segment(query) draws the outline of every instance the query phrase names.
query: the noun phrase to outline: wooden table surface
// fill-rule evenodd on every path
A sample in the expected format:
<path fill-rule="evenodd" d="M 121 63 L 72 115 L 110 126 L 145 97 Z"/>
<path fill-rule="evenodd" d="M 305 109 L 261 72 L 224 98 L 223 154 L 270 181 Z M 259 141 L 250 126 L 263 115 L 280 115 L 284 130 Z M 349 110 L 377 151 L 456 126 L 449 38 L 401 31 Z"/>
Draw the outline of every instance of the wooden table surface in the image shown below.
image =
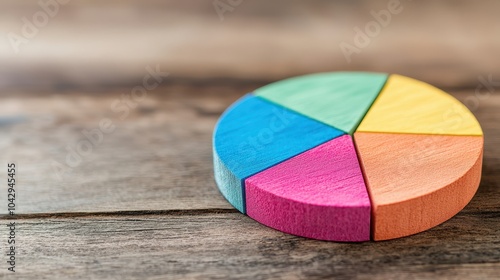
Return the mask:
<path fill-rule="evenodd" d="M 76 0 L 61 9 L 61 13 L 17 55 L 9 54 L 11 47 L 0 44 L 0 182 L 6 182 L 7 162 L 16 162 L 18 175 L 16 221 L 17 262 L 15 274 L 8 272 L 5 255 L 8 235 L 5 187 L 0 188 L 0 279 L 315 279 L 498 279 L 500 275 L 500 93 L 498 1 L 486 1 L 481 6 L 469 1 L 422 1 L 420 6 L 413 3 L 367 47 L 348 64 L 338 48 L 340 42 L 353 40 L 352 26 L 361 26 L 371 19 L 370 10 L 386 7 L 387 2 L 351 1 L 336 2 L 315 0 L 310 4 L 258 1 L 245 2 L 220 22 L 210 0 L 191 6 L 179 1 L 145 1 L 139 10 L 149 17 L 135 15 L 137 1 L 105 1 L 100 9 Z M 345 243 L 325 242 L 288 235 L 262 225 L 235 210 L 219 193 L 213 178 L 211 139 L 214 125 L 224 109 L 244 94 L 271 81 L 298 74 L 333 70 L 366 70 L 397 73 L 411 76 L 439 86 L 466 104 L 482 124 L 485 136 L 483 175 L 478 193 L 466 208 L 447 222 L 421 234 L 385 242 Z M 172 74 L 141 101 L 130 103 L 127 115 L 112 109 L 141 82 L 147 65 L 158 66 Z M 1 3 L 0 31 L 19 30 L 22 16 L 37 10 L 37 1 L 9 1 Z M 106 134 L 84 155 L 75 160 L 73 152 L 86 137 L 83 132 L 96 130 L 104 118 L 114 126 L 114 131 Z M 483 79 L 495 81 L 488 88 L 481 85 Z M 68 156 L 74 164 L 66 165 Z"/>
<path fill-rule="evenodd" d="M 261 279 L 272 277 L 291 279 L 328 278 L 332 276 L 376 279 L 416 277 L 467 278 L 473 275 L 479 279 L 494 278 L 500 274 L 500 207 L 499 203 L 500 137 L 500 95 L 492 95 L 474 111 L 485 131 L 485 145 L 483 179 L 477 195 L 465 209 L 452 219 L 433 229 L 417 235 L 392 241 L 354 244 L 316 241 L 285 234 L 266 227 L 241 214 L 226 202 L 217 190 L 212 173 L 211 136 L 214 124 L 223 110 L 240 96 L 262 84 L 228 83 L 219 82 L 214 84 L 171 83 L 150 93 L 127 118 L 122 119 L 110 110 L 109 105 L 120 97 L 122 90 L 113 90 L 105 94 L 74 92 L 24 94 L 21 100 L 16 94 L 0 97 L 0 111 L 9 113 L 14 117 L 0 127 L 3 167 L 9 160 L 18 164 L 18 242 L 19 276 L 34 278 L 45 276 L 53 279 L 80 278 L 223 278 L 227 277 Z M 95 129 L 102 118 L 110 118 L 116 126 L 115 132 L 105 135 L 101 143 L 75 167 L 68 170 L 60 179 L 55 176 L 54 162 L 64 163 L 68 153 L 66 148 L 85 138 L 81 131 Z M 470 89 L 450 91 L 454 96 L 463 101 L 474 94 Z"/>

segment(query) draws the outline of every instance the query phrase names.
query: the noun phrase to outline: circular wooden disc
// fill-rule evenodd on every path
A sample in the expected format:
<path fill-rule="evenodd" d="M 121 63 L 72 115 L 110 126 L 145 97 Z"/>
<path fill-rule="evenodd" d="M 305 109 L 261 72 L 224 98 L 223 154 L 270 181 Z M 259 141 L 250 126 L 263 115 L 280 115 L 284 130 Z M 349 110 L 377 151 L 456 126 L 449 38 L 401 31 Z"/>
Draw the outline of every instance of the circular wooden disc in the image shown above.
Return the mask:
<path fill-rule="evenodd" d="M 432 86 L 403 76 L 358 72 L 340 72 L 309 75 L 280 81 L 261 88 L 239 100 L 223 114 L 214 132 L 214 166 L 217 185 L 227 200 L 239 210 L 263 224 L 291 234 L 323 240 L 346 241 L 386 240 L 418 233 L 446 221 L 462 209 L 471 200 L 477 189 L 481 175 L 483 144 L 483 135 L 480 125 L 467 108 L 451 96 Z"/>

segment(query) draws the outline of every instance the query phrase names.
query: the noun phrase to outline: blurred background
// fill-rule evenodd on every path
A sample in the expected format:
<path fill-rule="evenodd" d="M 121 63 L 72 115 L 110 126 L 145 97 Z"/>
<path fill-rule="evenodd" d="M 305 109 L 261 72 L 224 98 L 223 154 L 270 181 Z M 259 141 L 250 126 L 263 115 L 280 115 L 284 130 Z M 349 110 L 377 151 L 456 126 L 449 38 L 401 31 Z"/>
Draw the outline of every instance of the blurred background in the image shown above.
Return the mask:
<path fill-rule="evenodd" d="M 460 87 L 475 86 L 479 75 L 498 73 L 500 42 L 500 2 L 493 0 L 477 2 L 471 1 L 415 1 L 313 0 L 309 1 L 287 0 L 266 1 L 262 0 L 190 0 L 186 1 L 130 0 L 83 1 L 77 0 L 42 0 L 41 3 L 58 3 L 57 8 L 46 8 L 36 0 L 3 0 L 0 5 L 0 85 L 2 89 L 30 88 L 36 91 L 42 88 L 93 88 L 134 84 L 142 79 L 145 65 L 159 64 L 162 69 L 171 73 L 171 79 L 232 79 L 252 81 L 272 81 L 295 75 L 322 71 L 361 70 L 397 73 L 414 77 L 441 87 Z M 341 48 L 342 42 L 355 46 L 356 28 L 364 30 L 381 10 L 387 11 L 392 2 L 399 2 L 397 11 L 378 31 L 373 25 L 368 44 L 363 44 L 348 62 Z M 47 20 L 39 13 L 51 9 Z M 12 34 L 25 38 L 12 40 Z M 29 21 L 35 28 L 29 28 Z"/>

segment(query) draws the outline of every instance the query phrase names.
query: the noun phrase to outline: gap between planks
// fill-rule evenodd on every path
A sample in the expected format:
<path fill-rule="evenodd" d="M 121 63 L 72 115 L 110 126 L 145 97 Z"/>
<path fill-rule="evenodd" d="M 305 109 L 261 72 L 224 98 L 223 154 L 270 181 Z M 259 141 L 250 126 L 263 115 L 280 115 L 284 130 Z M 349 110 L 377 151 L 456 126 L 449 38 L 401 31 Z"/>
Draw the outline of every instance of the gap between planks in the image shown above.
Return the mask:
<path fill-rule="evenodd" d="M 176 210 L 178 209 L 170 210 L 148 210 L 126 211 L 97 212 L 71 212 L 49 213 L 16 214 L 13 217 L 6 214 L 0 215 L 0 220 L 14 219 L 17 220 L 36 219 L 47 218 L 66 218 L 89 217 L 100 217 L 123 216 L 140 216 L 153 215 L 176 216 L 188 216 L 205 215 L 222 214 L 241 213 L 236 209 L 211 208 L 207 209 L 190 209 Z"/>

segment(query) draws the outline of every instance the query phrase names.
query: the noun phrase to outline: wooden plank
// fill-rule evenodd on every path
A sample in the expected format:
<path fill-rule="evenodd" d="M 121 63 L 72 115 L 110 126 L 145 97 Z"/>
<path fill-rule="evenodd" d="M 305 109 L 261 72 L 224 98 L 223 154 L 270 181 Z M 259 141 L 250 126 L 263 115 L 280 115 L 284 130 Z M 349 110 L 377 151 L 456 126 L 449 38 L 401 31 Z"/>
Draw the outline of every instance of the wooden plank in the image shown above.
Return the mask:
<path fill-rule="evenodd" d="M 213 181 L 201 180 L 212 173 L 210 143 L 212 128 L 222 111 L 238 98 L 263 84 L 206 83 L 170 84 L 152 93 L 122 121 L 109 108 L 110 104 L 128 89 L 99 92 L 70 91 L 37 93 L 13 92 L 0 96 L 0 146 L 3 153 L 2 161 L 15 160 L 19 165 L 19 213 L 43 213 L 30 216 L 19 215 L 19 272 L 14 279 L 123 278 L 182 279 L 233 278 L 345 278 L 374 279 L 401 278 L 469 278 L 495 279 L 499 273 L 500 198 L 500 129 L 500 95 L 479 95 L 473 91 L 451 91 L 453 95 L 470 106 L 484 130 L 485 144 L 482 182 L 476 195 L 468 206 L 455 217 L 441 225 L 423 233 L 402 239 L 375 243 L 349 244 L 314 241 L 289 235 L 268 228 L 239 213 L 222 198 Z M 70 178 L 61 183 L 52 177 L 49 159 L 64 160 L 66 153 L 65 146 L 82 138 L 81 129 L 93 129 L 104 116 L 116 121 L 117 129 L 106 137 L 99 147 L 72 171 Z M 0 235 L 7 236 L 6 227 L 1 226 Z M 5 201 L 5 193 L 0 191 L 0 200 Z M 104 172 L 113 164 L 113 173 Z M 189 155 L 194 151 L 198 152 L 196 158 Z M 3 270 L 0 277 L 9 279 Z M 5 181 L 4 174 L 0 172 L 0 179 Z M 138 176 L 148 173 L 151 178 Z"/>
<path fill-rule="evenodd" d="M 48 217 L 31 216 L 18 219 L 18 264 L 15 279 L 109 279 L 113 278 L 144 279 L 249 279 L 306 279 L 317 278 L 400 279 L 433 277 L 439 279 L 468 279 L 472 278 L 495 279 L 500 271 L 499 214 L 498 209 L 494 211 L 478 211 L 474 204 L 463 212 L 439 227 L 415 236 L 386 242 L 348 243 L 324 242 L 287 235 L 261 225 L 240 213 L 189 211 L 156 215 L 101 215 L 82 217 L 67 215 Z M 0 234 L 6 237 L 6 228 L 1 226 Z M 10 279 L 5 270 L 1 272 L 3 278 Z"/>
<path fill-rule="evenodd" d="M 5 167 L 8 161 L 17 162 L 19 191 L 18 198 L 18 213 L 75 212 L 184 209 L 233 208 L 220 194 L 214 182 L 211 146 L 212 131 L 221 112 L 241 95 L 250 90 L 244 86 L 234 86 L 230 89 L 212 85 L 209 90 L 199 86 L 185 86 L 181 84 L 151 92 L 146 99 L 130 110 L 129 115 L 123 119 L 109 107 L 131 89 L 118 89 L 108 95 L 89 92 L 83 94 L 70 92 L 37 94 L 14 93 L 0 97 L 0 118 L 11 120 L 0 126 L 0 165 Z M 91 153 L 83 157 L 79 165 L 72 167 L 59 180 L 54 168 L 54 161 L 66 166 L 67 146 L 74 150 L 78 142 L 86 139 L 83 130 L 89 131 L 99 127 L 99 121 L 108 117 L 117 128 L 111 133 L 106 133 L 99 145 L 94 145 Z M 0 179 L 6 181 L 6 172 L 0 172 Z M 0 192 L 0 198 L 6 200 L 6 192 Z M 0 213 L 5 213 L 6 209 L 2 206 Z"/>
<path fill-rule="evenodd" d="M 231 104 L 245 93 L 261 86 L 263 84 L 205 83 L 172 83 L 154 91 L 122 120 L 110 108 L 111 103 L 130 90 L 126 88 L 103 92 L 68 91 L 37 93 L 13 92 L 0 96 L 0 118 L 7 120 L 0 127 L 1 166 L 6 166 L 6 161 L 15 161 L 19 167 L 19 213 L 87 212 L 217 208 L 234 209 L 220 194 L 213 179 L 211 143 L 213 128 L 221 113 Z M 474 105 L 471 109 L 481 123 L 485 134 L 484 175 L 483 181 L 489 182 L 484 188 L 495 192 L 500 159 L 500 132 L 498 126 L 500 122 L 500 95 L 492 94 L 479 96 L 473 91 L 461 91 L 453 94 L 463 102 Z M 106 135 L 101 143 L 60 181 L 53 175 L 52 160 L 64 163 L 67 154 L 66 145 L 73 145 L 83 138 L 82 131 L 97 128 L 100 120 L 105 117 L 111 119 L 116 125 L 115 132 Z M 493 197 L 482 202 L 491 209 L 496 209 L 498 203 Z M 6 192 L 0 192 L 0 200 L 6 200 Z M 0 180 L 6 180 L 4 172 L 0 172 Z M 5 209 L 0 207 L 0 213 L 5 213 Z"/>

